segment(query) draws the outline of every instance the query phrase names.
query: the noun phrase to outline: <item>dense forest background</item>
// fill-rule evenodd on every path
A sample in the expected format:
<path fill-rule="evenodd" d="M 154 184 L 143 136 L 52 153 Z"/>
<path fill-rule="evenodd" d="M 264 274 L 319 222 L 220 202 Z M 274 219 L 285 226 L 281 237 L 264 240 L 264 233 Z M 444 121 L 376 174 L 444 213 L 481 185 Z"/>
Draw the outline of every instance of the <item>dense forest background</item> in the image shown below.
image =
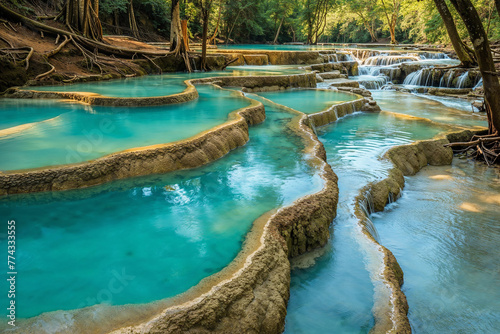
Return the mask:
<path fill-rule="evenodd" d="M 217 35 L 219 42 L 238 43 L 262 43 L 271 42 L 278 43 L 295 42 L 314 43 L 335 42 L 339 43 L 390 42 L 391 28 L 398 43 L 438 43 L 449 44 L 449 38 L 433 0 L 298 0 L 294 1 L 282 0 L 213 0 L 210 7 L 209 24 L 209 36 Z M 170 39 L 171 0 L 99 0 L 99 14 L 105 34 L 125 34 L 149 40 Z M 494 0 L 475 0 L 473 2 L 482 20 L 490 40 L 500 40 L 500 19 L 496 10 Z M 188 31 L 191 39 L 200 39 L 202 34 L 202 14 L 200 0 L 180 0 L 181 18 L 188 21 Z M 63 1 L 55 0 L 27 0 L 42 10 L 56 9 Z M 453 7 L 449 5 L 462 38 L 467 38 L 467 31 Z M 27 9 L 21 0 L 9 0 L 21 9 Z"/>

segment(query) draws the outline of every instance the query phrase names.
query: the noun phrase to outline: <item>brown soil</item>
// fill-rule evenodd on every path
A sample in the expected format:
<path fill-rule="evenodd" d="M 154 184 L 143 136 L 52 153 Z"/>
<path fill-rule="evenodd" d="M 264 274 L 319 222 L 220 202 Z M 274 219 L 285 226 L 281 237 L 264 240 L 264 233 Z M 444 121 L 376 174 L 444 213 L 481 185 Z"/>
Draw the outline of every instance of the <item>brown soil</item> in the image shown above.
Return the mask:
<path fill-rule="evenodd" d="M 141 63 L 136 60 L 110 57 L 103 54 L 98 55 L 107 57 L 105 65 L 101 65 L 102 71 L 96 66 L 87 62 L 80 51 L 70 42 L 63 47 L 61 51 L 47 60 L 45 54 L 53 50 L 65 40 L 61 35 L 56 46 L 56 36 L 46 34 L 42 37 L 41 33 L 17 22 L 11 21 L 5 24 L 0 23 L 0 48 L 7 50 L 11 46 L 3 40 L 9 41 L 14 48 L 23 47 L 32 47 L 34 52 L 29 62 L 29 69 L 25 71 L 23 60 L 28 54 L 19 54 L 14 62 L 12 57 L 8 55 L 1 56 L 2 64 L 0 75 L 3 79 L 0 85 L 0 93 L 10 87 L 23 85 L 27 83 L 39 85 L 59 83 L 116 78 L 127 76 L 136 76 L 159 70 L 149 62 L 149 66 L 143 66 L 146 61 Z M 133 49 L 152 51 L 161 50 L 160 48 L 133 39 L 129 37 L 110 36 L 103 39 L 105 43 L 115 46 Z M 51 66 L 47 62 L 55 67 L 55 72 L 34 82 L 35 77 L 50 70 Z M 66 30 L 62 24 L 47 19 L 46 24 Z"/>

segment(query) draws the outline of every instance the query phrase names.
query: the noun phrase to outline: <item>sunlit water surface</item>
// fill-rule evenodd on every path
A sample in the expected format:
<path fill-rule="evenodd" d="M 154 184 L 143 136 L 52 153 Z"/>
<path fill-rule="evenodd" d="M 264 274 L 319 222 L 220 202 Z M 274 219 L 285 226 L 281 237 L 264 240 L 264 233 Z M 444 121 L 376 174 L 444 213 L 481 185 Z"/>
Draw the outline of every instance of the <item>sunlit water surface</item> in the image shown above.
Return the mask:
<path fill-rule="evenodd" d="M 374 215 L 373 222 L 376 226 L 382 243 L 394 253 L 405 274 L 405 282 L 403 288 L 410 306 L 409 316 L 411 324 L 415 333 L 497 333 L 500 327 L 500 261 L 497 250 L 500 244 L 500 170 L 496 168 L 488 168 L 483 164 L 465 160 L 455 159 L 452 166 L 435 167 L 431 166 L 425 168 L 415 176 L 408 178 L 402 197 L 385 212 Z"/>
<path fill-rule="evenodd" d="M 53 86 L 45 86 L 29 87 L 25 88 L 43 91 L 90 92 L 112 97 L 145 97 L 164 96 L 179 93 L 186 89 L 185 80 L 211 77 L 226 76 L 270 75 L 278 75 L 304 73 L 305 71 L 298 68 L 299 66 L 290 65 L 286 66 L 237 66 L 229 67 L 223 71 L 200 72 L 186 73 L 168 73 L 160 75 L 154 75 L 105 81 L 81 83 Z"/>
<path fill-rule="evenodd" d="M 18 273 L 16 302 L 19 306 L 17 316 L 21 318 L 36 316 L 43 312 L 74 309 L 101 303 L 116 305 L 149 302 L 176 295 L 195 285 L 203 278 L 220 271 L 236 256 L 254 220 L 269 210 L 289 204 L 295 199 L 320 190 L 324 185 L 315 168 L 311 168 L 302 152 L 304 148 L 302 140 L 286 127 L 293 115 L 268 109 L 267 122 L 251 128 L 251 140 L 246 146 L 211 164 L 197 169 L 116 182 L 87 190 L 12 196 L 0 200 L 0 217 L 16 220 Z M 102 293 L 117 275 L 128 277 L 117 293 Z M 7 234 L 1 234 L 0 247 L 7 250 Z M 7 292 L 7 281 L 2 279 L 0 289 Z"/>
<path fill-rule="evenodd" d="M 408 143 L 414 140 L 432 137 L 442 130 L 438 127 L 431 127 L 422 122 L 400 119 L 390 114 L 370 114 L 358 113 L 342 119 L 319 130 L 319 138 L 325 144 L 328 160 L 338 177 L 340 191 L 338 213 L 332 228 L 332 236 L 324 255 L 320 256 L 313 267 L 305 269 L 296 269 L 292 272 L 291 293 L 286 321 L 286 333 L 368 333 L 375 323 L 372 311 L 375 302 L 374 298 L 373 263 L 377 261 L 377 256 L 357 227 L 357 221 L 353 215 L 354 198 L 360 189 L 369 182 L 382 177 L 390 166 L 388 162 L 378 159 L 389 147 Z"/>
<path fill-rule="evenodd" d="M 35 124 L 27 129 L 5 136 L 0 136 L 0 149 L 2 156 L 0 163 L 0 170 L 13 170 L 48 166 L 81 162 L 97 158 L 126 149 L 166 143 L 188 138 L 225 122 L 232 111 L 250 105 L 250 101 L 239 96 L 234 93 L 209 86 L 201 85 L 198 89 L 200 97 L 196 100 L 181 104 L 149 107 L 107 107 L 60 103 L 42 104 L 42 109 L 36 100 L 32 108 L 38 108 L 38 113 L 50 117 L 58 113 L 58 116 Z M 28 103 L 21 99 L 18 104 L 8 101 L 10 113 L 14 112 Z"/>
<path fill-rule="evenodd" d="M 359 97 L 353 94 L 345 93 L 332 90 L 312 89 L 294 89 L 289 90 L 270 92 L 263 92 L 255 93 L 275 103 L 283 105 L 307 114 L 314 113 L 324 110 L 335 104 L 337 104 L 358 99 Z"/>

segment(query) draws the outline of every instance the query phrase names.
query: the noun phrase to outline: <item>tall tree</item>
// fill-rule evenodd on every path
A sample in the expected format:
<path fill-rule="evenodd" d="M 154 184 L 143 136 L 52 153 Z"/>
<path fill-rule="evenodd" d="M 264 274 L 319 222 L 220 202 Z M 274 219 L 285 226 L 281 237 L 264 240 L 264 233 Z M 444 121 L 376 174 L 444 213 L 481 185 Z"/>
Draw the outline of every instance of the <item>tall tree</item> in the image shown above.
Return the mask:
<path fill-rule="evenodd" d="M 102 40 L 102 27 L 99 18 L 99 0 L 67 0 L 65 4 L 65 16 L 66 24 L 71 31 L 78 33 L 88 38 L 96 40 Z"/>
<path fill-rule="evenodd" d="M 215 0 L 195 0 L 196 5 L 200 8 L 201 12 L 201 16 L 203 25 L 202 40 L 202 51 L 201 66 L 201 70 L 207 70 L 206 59 L 207 47 L 208 31 L 208 27 L 210 15 L 211 10 Z"/>
<path fill-rule="evenodd" d="M 307 35 L 307 44 L 315 45 L 325 30 L 327 21 L 327 15 L 332 6 L 333 2 L 332 0 L 305 0 L 304 11 L 304 17 L 306 25 Z"/>
<path fill-rule="evenodd" d="M 273 44 L 277 44 L 279 36 L 285 21 L 293 12 L 294 10 L 295 3 L 291 1 L 285 0 L 269 0 L 268 3 L 268 9 L 265 15 L 274 22 L 274 31 L 275 31 L 273 40 Z"/>
<path fill-rule="evenodd" d="M 219 3 L 218 16 L 216 26 L 212 35 L 209 39 L 207 43 L 210 45 L 213 43 L 215 46 L 215 40 L 217 36 L 220 24 L 222 12 L 223 5 L 221 0 Z"/>
<path fill-rule="evenodd" d="M 172 0 L 171 9 L 171 20 L 170 43 L 170 51 L 174 51 L 177 56 L 181 55 L 184 60 L 186 67 L 187 71 L 191 72 L 191 65 L 189 61 L 189 57 L 188 53 L 189 49 L 187 38 L 187 34 L 183 34 L 180 15 L 180 0 Z"/>
<path fill-rule="evenodd" d="M 382 9 L 385 15 L 387 22 L 390 34 L 391 40 L 391 44 L 398 44 L 395 33 L 399 16 L 399 14 L 401 7 L 402 0 L 392 0 L 392 3 L 386 4 L 385 0 L 381 0 L 382 5 Z"/>
<path fill-rule="evenodd" d="M 377 16 L 375 12 L 376 10 L 376 5 L 374 1 L 368 0 L 351 0 L 345 2 L 345 6 L 343 8 L 355 14 L 361 21 L 366 30 L 370 33 L 371 42 L 377 42 L 377 38 L 375 22 Z"/>
<path fill-rule="evenodd" d="M 461 40 L 458 32 L 452 15 L 445 1 L 446 0 L 433 0 L 439 13 L 442 18 L 450 39 L 452 43 L 454 49 L 460 61 L 462 66 L 466 67 L 470 67 L 477 64 L 476 63 L 473 55 L 471 55 L 466 45 Z"/>
<path fill-rule="evenodd" d="M 128 4 L 128 8 L 129 22 L 130 29 L 133 36 L 134 37 L 138 39 L 139 37 L 139 32 L 135 17 L 134 9 L 133 4 L 133 0 L 130 0 Z"/>
<path fill-rule="evenodd" d="M 481 74 L 483 79 L 484 95 L 489 126 L 489 130 L 490 134 L 499 134 L 500 128 L 500 82 L 495 68 L 491 50 L 487 35 L 485 31 L 477 11 L 470 0 L 451 0 L 452 5 L 455 7 L 466 27 L 473 45 Z"/>

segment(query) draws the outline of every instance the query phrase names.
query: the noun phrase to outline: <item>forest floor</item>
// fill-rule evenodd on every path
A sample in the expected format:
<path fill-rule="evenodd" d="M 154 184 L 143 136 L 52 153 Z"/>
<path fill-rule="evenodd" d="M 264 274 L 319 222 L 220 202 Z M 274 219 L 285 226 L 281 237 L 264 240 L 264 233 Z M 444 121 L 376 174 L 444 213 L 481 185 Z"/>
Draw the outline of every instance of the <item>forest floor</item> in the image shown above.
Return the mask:
<path fill-rule="evenodd" d="M 40 85 L 61 82 L 68 82 L 94 80 L 99 76 L 106 79 L 147 74 L 145 69 L 132 59 L 128 58 L 117 58 L 113 56 L 99 55 L 105 61 L 99 65 L 93 63 L 84 57 L 81 51 L 73 43 L 69 42 L 58 52 L 50 57 L 46 56 L 63 43 L 63 39 L 47 34 L 43 36 L 37 31 L 29 28 L 24 25 L 10 21 L 10 22 L 0 24 L 0 63 L 1 67 L 0 92 L 14 85 L 23 85 L 30 80 L 34 79 L 50 70 L 52 66 L 56 69 L 49 75 L 36 79 L 36 84 Z M 148 51 L 167 52 L 159 47 L 140 42 L 126 36 L 104 37 L 103 42 L 112 46 Z M 25 60 L 31 47 L 33 51 L 27 69 Z M 12 53 L 8 50 L 26 50 Z"/>

